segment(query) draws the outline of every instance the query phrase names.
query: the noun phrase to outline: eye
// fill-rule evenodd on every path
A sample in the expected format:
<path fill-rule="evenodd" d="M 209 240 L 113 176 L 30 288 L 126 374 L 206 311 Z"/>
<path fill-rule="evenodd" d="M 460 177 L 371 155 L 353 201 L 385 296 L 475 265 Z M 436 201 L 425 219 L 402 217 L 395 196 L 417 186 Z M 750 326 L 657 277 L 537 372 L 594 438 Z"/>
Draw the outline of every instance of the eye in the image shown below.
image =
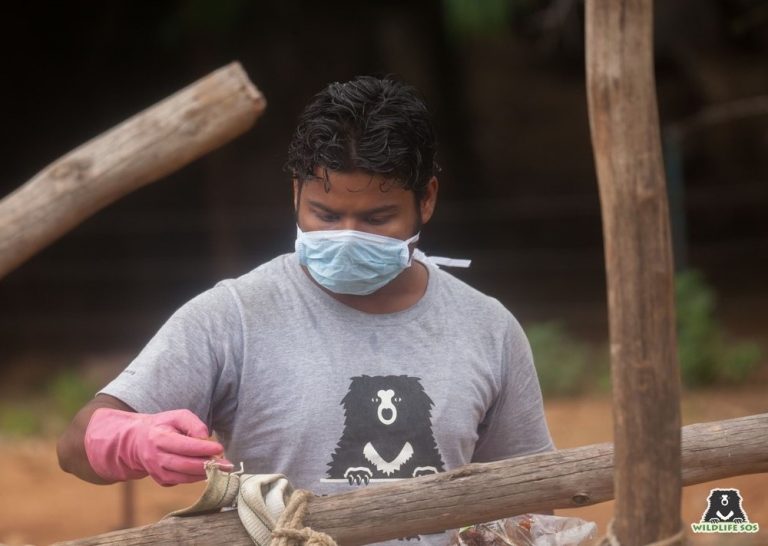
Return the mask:
<path fill-rule="evenodd" d="M 372 397 L 371 400 L 371 402 L 375 404 L 379 402 L 378 398 L 374 397 Z"/>
<path fill-rule="evenodd" d="M 399 397 L 395 397 L 394 400 L 395 403 L 400 403 L 402 400 L 403 399 Z"/>
<path fill-rule="evenodd" d="M 385 216 L 373 216 L 366 218 L 366 222 L 372 225 L 381 225 L 386 223 L 392 219 L 392 215 L 387 215 Z"/>
<path fill-rule="evenodd" d="M 335 214 L 327 213 L 323 212 L 319 212 L 317 213 L 316 213 L 319 219 L 324 222 L 330 223 L 335 222 L 339 220 L 339 216 Z"/>

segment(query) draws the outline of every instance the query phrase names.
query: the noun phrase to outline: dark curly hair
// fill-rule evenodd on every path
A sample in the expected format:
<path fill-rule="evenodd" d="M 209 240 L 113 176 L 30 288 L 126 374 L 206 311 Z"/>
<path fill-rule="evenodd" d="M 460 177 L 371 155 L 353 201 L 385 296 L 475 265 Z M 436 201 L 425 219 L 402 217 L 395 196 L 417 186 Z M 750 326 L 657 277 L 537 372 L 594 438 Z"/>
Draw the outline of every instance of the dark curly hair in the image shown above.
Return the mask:
<path fill-rule="evenodd" d="M 361 76 L 344 83 L 334 82 L 318 93 L 303 111 L 289 146 L 286 170 L 301 183 L 318 178 L 315 170 L 320 169 L 326 174 L 321 177 L 329 189 L 327 171 L 349 172 L 359 170 L 384 177 L 389 182 L 414 192 L 417 201 L 422 199 L 427 184 L 438 168 L 435 161 L 436 145 L 434 133 L 427 107 L 414 88 L 388 77 L 382 78 Z"/>

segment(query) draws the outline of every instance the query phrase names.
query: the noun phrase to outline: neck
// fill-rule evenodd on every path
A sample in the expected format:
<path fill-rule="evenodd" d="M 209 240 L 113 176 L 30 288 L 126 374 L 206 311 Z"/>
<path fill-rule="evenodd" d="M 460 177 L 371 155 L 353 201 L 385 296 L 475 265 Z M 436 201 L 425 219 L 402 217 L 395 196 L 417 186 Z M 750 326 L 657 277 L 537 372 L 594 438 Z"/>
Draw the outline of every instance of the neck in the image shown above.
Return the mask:
<path fill-rule="evenodd" d="M 306 267 L 302 266 L 304 272 L 310 280 L 336 300 L 348 306 L 360 311 L 372 314 L 384 314 L 402 311 L 414 305 L 424 296 L 428 283 L 429 274 L 425 265 L 413 259 L 412 265 L 390 282 L 372 294 L 367 295 L 337 294 L 325 288 L 315 281 L 309 273 Z"/>

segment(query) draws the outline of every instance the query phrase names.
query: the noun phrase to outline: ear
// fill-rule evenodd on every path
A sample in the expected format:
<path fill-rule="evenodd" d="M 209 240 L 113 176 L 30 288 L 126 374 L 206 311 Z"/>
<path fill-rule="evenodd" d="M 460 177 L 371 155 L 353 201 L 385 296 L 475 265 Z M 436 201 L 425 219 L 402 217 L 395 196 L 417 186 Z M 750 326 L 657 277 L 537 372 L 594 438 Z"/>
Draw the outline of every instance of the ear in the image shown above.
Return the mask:
<path fill-rule="evenodd" d="M 297 214 L 298 212 L 299 187 L 299 182 L 295 177 L 292 181 L 294 210 Z"/>
<path fill-rule="evenodd" d="M 420 209 L 421 223 L 425 224 L 432 218 L 436 204 L 439 183 L 437 178 L 433 176 L 426 185 L 425 192 L 420 203 Z"/>

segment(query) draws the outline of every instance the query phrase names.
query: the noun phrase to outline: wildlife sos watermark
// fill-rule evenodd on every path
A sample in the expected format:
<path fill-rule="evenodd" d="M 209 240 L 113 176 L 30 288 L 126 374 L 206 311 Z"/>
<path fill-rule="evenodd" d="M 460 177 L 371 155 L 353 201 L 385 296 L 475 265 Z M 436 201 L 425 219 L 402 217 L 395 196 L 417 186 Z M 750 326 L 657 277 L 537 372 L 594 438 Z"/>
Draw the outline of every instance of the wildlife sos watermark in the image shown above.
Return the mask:
<path fill-rule="evenodd" d="M 745 509 L 742 505 L 742 498 L 738 489 L 729 489 L 712 489 L 707 500 L 707 505 L 700 522 L 691 524 L 691 528 L 694 533 L 755 533 L 759 531 L 759 523 L 750 522 Z"/>

